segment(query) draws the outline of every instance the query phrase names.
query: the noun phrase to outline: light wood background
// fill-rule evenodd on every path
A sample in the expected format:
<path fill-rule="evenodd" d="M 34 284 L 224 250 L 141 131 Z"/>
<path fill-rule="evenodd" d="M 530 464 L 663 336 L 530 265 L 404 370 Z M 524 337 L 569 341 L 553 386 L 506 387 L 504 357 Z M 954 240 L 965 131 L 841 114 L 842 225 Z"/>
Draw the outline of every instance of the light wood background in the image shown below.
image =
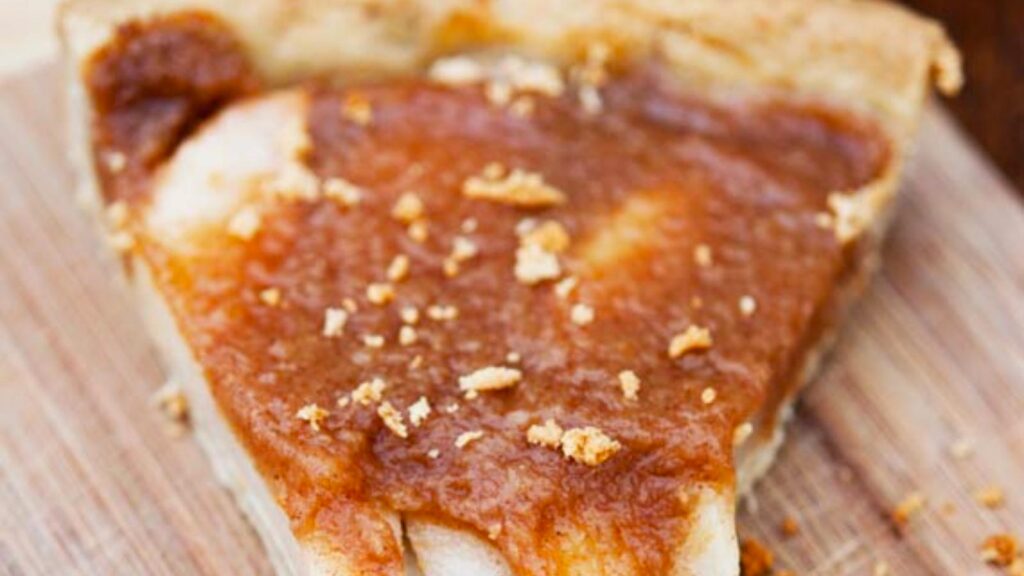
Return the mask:
<path fill-rule="evenodd" d="M 781 564 L 804 576 L 870 575 L 877 561 L 887 562 L 894 576 L 998 574 L 978 560 L 978 544 L 991 533 L 1008 530 L 1024 538 L 1024 207 L 1003 180 L 968 144 L 943 113 L 932 111 L 924 123 L 920 149 L 880 276 L 855 314 L 823 376 L 806 393 L 780 458 L 741 517 L 742 532 L 768 542 Z M 50 68 L 0 84 L 0 574 L 268 574 L 270 569 L 258 541 L 190 438 L 172 439 L 148 401 L 162 380 L 159 366 L 122 287 L 101 258 L 96 234 L 73 200 L 73 184 L 64 159 L 57 73 Z M 924 493 L 928 503 L 900 535 L 887 517 L 894 505 L 912 491 Z M 973 491 L 991 484 L 1007 490 L 1003 508 L 988 511 L 973 501 Z M 960 437 L 974 440 L 976 454 L 962 461 L 950 457 L 949 446 Z M 778 526 L 787 515 L 798 520 L 800 533 L 784 538 Z"/>

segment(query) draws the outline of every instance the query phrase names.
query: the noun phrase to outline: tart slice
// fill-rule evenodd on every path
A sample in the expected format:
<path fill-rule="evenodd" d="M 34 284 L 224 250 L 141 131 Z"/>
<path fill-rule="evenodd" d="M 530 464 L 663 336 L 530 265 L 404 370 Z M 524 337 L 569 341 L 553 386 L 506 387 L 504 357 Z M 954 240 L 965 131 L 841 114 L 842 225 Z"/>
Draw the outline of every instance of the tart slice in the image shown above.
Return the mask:
<path fill-rule="evenodd" d="M 932 79 L 946 92 L 959 87 L 958 57 L 938 27 L 887 4 L 830 0 L 627 1 L 149 1 L 77 0 L 65 3 L 60 20 L 70 72 L 74 156 L 84 188 L 120 256 L 172 376 L 188 393 L 198 438 L 254 523 L 281 573 L 398 574 L 407 554 L 426 575 L 644 574 L 736 575 L 735 501 L 767 469 L 791 405 L 873 266 L 915 124 Z"/>

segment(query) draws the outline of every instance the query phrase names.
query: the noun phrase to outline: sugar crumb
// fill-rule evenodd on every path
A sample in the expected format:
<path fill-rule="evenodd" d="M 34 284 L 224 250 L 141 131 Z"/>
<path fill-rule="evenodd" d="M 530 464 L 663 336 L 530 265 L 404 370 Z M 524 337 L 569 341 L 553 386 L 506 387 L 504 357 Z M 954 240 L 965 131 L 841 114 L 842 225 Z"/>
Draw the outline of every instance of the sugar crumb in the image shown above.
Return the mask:
<path fill-rule="evenodd" d="M 337 337 L 342 335 L 349 318 L 349 312 L 343 309 L 330 307 L 326 309 L 324 315 L 324 319 L 322 331 L 322 335 L 329 338 Z"/>
<path fill-rule="evenodd" d="M 630 400 L 637 400 L 639 391 L 641 386 L 641 381 L 634 371 L 630 370 L 623 370 L 618 375 L 619 384 L 625 399 Z"/>
<path fill-rule="evenodd" d="M 469 444 L 483 438 L 484 432 L 480 430 L 475 430 L 462 433 L 456 438 L 455 445 L 457 448 L 461 449 Z"/>
<path fill-rule="evenodd" d="M 679 357 L 691 351 L 710 348 L 713 342 L 709 329 L 694 325 L 690 325 L 684 332 L 676 335 L 671 339 L 668 350 L 669 356 L 674 359 Z"/>
<path fill-rule="evenodd" d="M 606 434 L 598 428 L 591 426 L 572 428 L 564 432 L 561 439 L 561 448 L 564 455 L 578 463 L 594 466 L 601 464 L 610 458 L 621 449 L 621 444 Z"/>
<path fill-rule="evenodd" d="M 401 413 L 388 401 L 384 401 L 378 406 L 377 413 L 387 428 L 394 434 L 399 437 L 404 439 L 408 437 L 408 430 L 405 424 Z"/>
<path fill-rule="evenodd" d="M 320 431 L 322 422 L 329 416 L 329 412 L 319 406 L 315 403 L 305 405 L 296 412 L 297 418 L 308 423 L 311 429 L 315 431 Z"/>

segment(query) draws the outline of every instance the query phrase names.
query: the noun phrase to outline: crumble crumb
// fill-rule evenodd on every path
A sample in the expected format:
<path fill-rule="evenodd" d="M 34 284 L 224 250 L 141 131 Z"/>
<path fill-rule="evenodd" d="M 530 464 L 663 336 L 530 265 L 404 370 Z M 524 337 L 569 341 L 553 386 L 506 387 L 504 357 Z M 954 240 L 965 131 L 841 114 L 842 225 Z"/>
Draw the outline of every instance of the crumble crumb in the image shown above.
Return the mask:
<path fill-rule="evenodd" d="M 570 316 L 573 323 L 579 326 L 585 326 L 590 324 L 594 321 L 595 313 L 593 307 L 582 303 L 576 303 L 571 309 Z"/>
<path fill-rule="evenodd" d="M 987 563 L 996 566 L 1004 567 L 1009 566 L 1013 563 L 1018 551 L 1018 544 L 1016 538 L 1009 534 L 993 534 L 984 541 L 981 546 L 981 559 Z"/>
<path fill-rule="evenodd" d="M 1001 507 L 1005 501 L 1005 495 L 1003 490 L 997 486 L 989 486 L 980 489 L 975 492 L 975 500 L 981 505 L 990 509 L 995 509 Z"/>
<path fill-rule="evenodd" d="M 532 244 L 519 246 L 516 252 L 516 260 L 514 270 L 514 275 L 519 282 L 528 285 L 533 285 L 543 281 L 558 278 L 561 274 L 561 267 L 556 255 Z"/>
<path fill-rule="evenodd" d="M 483 391 L 490 391 L 508 388 L 519 382 L 522 378 L 521 370 L 498 366 L 489 366 L 477 370 L 467 375 L 459 377 L 459 389 L 467 393 L 467 396 Z"/>
<path fill-rule="evenodd" d="M 127 167 L 127 156 L 123 153 L 119 151 L 111 151 L 103 154 L 104 163 L 107 169 L 113 174 L 119 174 Z"/>
<path fill-rule="evenodd" d="M 342 301 L 342 307 L 351 314 L 354 314 L 358 309 L 356 302 L 351 298 L 344 298 Z"/>
<path fill-rule="evenodd" d="M 639 377 L 631 370 L 623 370 L 618 375 L 618 380 L 625 399 L 630 400 L 637 400 L 641 384 Z"/>
<path fill-rule="evenodd" d="M 326 337 L 337 337 L 342 335 L 350 314 L 346 310 L 338 308 L 328 308 L 325 310 L 322 334 Z"/>
<path fill-rule="evenodd" d="M 371 303 L 377 305 L 384 305 L 392 301 L 395 296 L 395 291 L 393 285 L 386 283 L 372 283 L 367 287 L 366 294 L 367 300 Z"/>
<path fill-rule="evenodd" d="M 448 414 L 453 414 L 459 411 L 459 404 L 454 402 L 446 406 L 444 410 Z"/>
<path fill-rule="evenodd" d="M 450 257 L 459 263 L 470 259 L 474 257 L 478 254 L 478 248 L 474 242 L 465 236 L 456 236 L 453 240 L 453 245 Z"/>
<path fill-rule="evenodd" d="M 404 325 L 399 329 L 399 343 L 403 346 L 408 346 L 413 344 L 419 339 L 416 331 L 412 326 Z"/>
<path fill-rule="evenodd" d="M 757 302 L 751 295 L 744 295 L 739 299 L 738 306 L 742 315 L 748 317 L 752 316 L 757 311 Z"/>
<path fill-rule="evenodd" d="M 271 286 L 260 291 L 258 295 L 261 302 L 268 306 L 274 307 L 280 304 L 281 300 L 281 291 L 277 288 Z"/>
<path fill-rule="evenodd" d="M 432 305 L 427 308 L 427 316 L 431 319 L 437 321 L 448 321 L 456 319 L 459 313 L 458 308 L 453 305 Z"/>
<path fill-rule="evenodd" d="M 513 364 L 517 364 L 521 362 L 522 358 L 520 353 L 513 351 L 511 351 L 506 354 L 506 362 Z"/>
<path fill-rule="evenodd" d="M 386 271 L 386 276 L 389 281 L 394 282 L 399 282 L 407 278 L 410 270 L 410 261 L 407 255 L 399 254 L 392 259 Z"/>
<path fill-rule="evenodd" d="M 462 433 L 456 438 L 455 445 L 457 448 L 461 449 L 469 444 L 478 440 L 484 436 L 484 432 L 480 430 L 475 430 Z"/>
<path fill-rule="evenodd" d="M 845 244 L 859 236 L 869 225 L 873 215 L 872 205 L 868 196 L 862 193 L 836 193 L 829 194 L 828 205 L 834 216 L 834 230 L 836 238 L 841 244 Z"/>
<path fill-rule="evenodd" d="M 402 415 L 389 401 L 385 401 L 378 406 L 377 413 L 387 428 L 394 434 L 399 437 L 404 439 L 408 437 L 408 431 L 403 419 Z"/>
<path fill-rule="evenodd" d="M 242 240 L 251 240 L 258 233 L 261 226 L 261 217 L 259 212 L 254 208 L 250 206 L 245 206 L 236 212 L 230 219 L 227 226 L 227 231 L 230 236 Z"/>
<path fill-rule="evenodd" d="M 427 452 L 427 456 L 432 459 L 437 459 L 440 455 L 440 450 L 436 448 L 432 448 Z"/>
<path fill-rule="evenodd" d="M 421 219 L 424 213 L 424 205 L 421 199 L 415 193 L 407 192 L 400 196 L 394 205 L 391 214 L 397 220 L 405 224 L 412 224 Z"/>
<path fill-rule="evenodd" d="M 340 408 L 345 408 L 349 406 L 351 402 L 351 398 L 348 396 L 342 396 L 336 401 L 336 405 Z"/>
<path fill-rule="evenodd" d="M 362 189 L 341 178 L 336 177 L 332 177 L 325 180 L 323 184 L 323 193 L 326 198 L 335 202 L 340 206 L 346 208 L 350 208 L 359 204 L 362 200 L 364 193 Z"/>
<path fill-rule="evenodd" d="M 526 219 L 517 226 L 517 231 L 522 230 L 520 242 L 525 245 L 534 244 L 547 252 L 558 254 L 564 251 L 568 248 L 571 241 L 568 233 L 562 224 L 553 220 L 549 220 L 539 225 L 533 225 L 534 221 L 530 219 Z"/>
<path fill-rule="evenodd" d="M 403 323 L 410 325 L 414 325 L 418 323 L 420 314 L 418 309 L 415 306 L 407 305 L 400 310 L 400 317 Z"/>
<path fill-rule="evenodd" d="M 155 392 L 152 397 L 152 401 L 167 418 L 174 422 L 181 424 L 187 421 L 189 413 L 189 407 L 187 399 L 179 384 L 174 381 L 168 381 Z"/>
<path fill-rule="evenodd" d="M 707 387 L 703 389 L 700 397 L 701 401 L 704 405 L 710 405 L 716 400 L 717 396 L 717 391 L 712 387 Z"/>
<path fill-rule="evenodd" d="M 780 530 L 785 537 L 792 537 L 799 533 L 800 529 L 799 524 L 795 518 L 791 516 L 787 516 L 782 522 L 780 526 Z"/>
<path fill-rule="evenodd" d="M 973 455 L 974 447 L 973 441 L 968 438 L 959 438 L 950 445 L 949 450 L 950 454 L 954 459 L 963 460 Z"/>
<path fill-rule="evenodd" d="M 713 264 L 712 248 L 706 244 L 700 243 L 694 249 L 694 260 L 700 267 L 707 267 Z"/>
<path fill-rule="evenodd" d="M 573 276 L 569 276 L 556 283 L 554 287 L 554 292 L 559 299 L 566 299 L 571 295 L 578 285 L 578 279 Z"/>
<path fill-rule="evenodd" d="M 542 446 L 554 449 L 559 449 L 564 431 L 554 420 L 549 419 L 542 425 L 535 424 L 530 426 L 527 432 L 527 442 L 532 445 Z"/>
<path fill-rule="evenodd" d="M 409 370 L 416 370 L 421 367 L 423 363 L 423 356 L 418 354 L 409 362 L 408 367 Z"/>
<path fill-rule="evenodd" d="M 494 163 L 488 165 L 480 175 L 466 179 L 462 187 L 463 195 L 467 197 L 520 207 L 546 207 L 564 203 L 567 198 L 562 191 L 547 184 L 540 174 L 517 169 L 505 174 L 504 168 Z"/>
<path fill-rule="evenodd" d="M 475 232 L 478 228 L 479 224 L 477 218 L 469 217 L 462 221 L 460 225 L 460 231 L 465 234 L 471 234 Z"/>
<path fill-rule="evenodd" d="M 367 334 L 362 336 L 363 345 L 369 348 L 381 348 L 385 345 L 385 340 L 384 336 L 375 334 Z"/>
<path fill-rule="evenodd" d="M 671 339 L 668 350 L 670 358 L 678 358 L 687 353 L 694 350 L 700 350 L 709 348 L 712 344 L 712 338 L 708 329 L 694 325 L 690 325 L 684 332 L 676 335 Z"/>
<path fill-rule="evenodd" d="M 896 527 L 901 529 L 906 526 L 913 515 L 921 510 L 925 505 L 926 501 L 924 496 L 919 492 L 915 491 L 910 493 L 895 507 L 891 513 L 891 518 Z"/>
<path fill-rule="evenodd" d="M 772 573 L 772 569 L 774 562 L 774 554 L 758 540 L 752 538 L 743 540 L 740 547 L 740 557 L 741 573 L 745 576 L 768 576 Z"/>
<path fill-rule="evenodd" d="M 321 429 L 321 424 L 329 415 L 328 411 L 320 407 L 315 402 L 304 406 L 296 412 L 296 417 L 308 423 L 312 430 L 319 432 Z"/>
<path fill-rule="evenodd" d="M 425 421 L 432 411 L 431 406 L 428 400 L 425 396 L 422 396 L 408 408 L 409 418 L 410 421 L 414 427 L 418 427 Z"/>
<path fill-rule="evenodd" d="M 427 240 L 429 233 L 426 222 L 422 220 L 417 220 L 417 221 L 410 223 L 407 230 L 408 236 L 415 242 L 421 244 Z"/>
<path fill-rule="evenodd" d="M 341 110 L 342 116 L 346 119 L 358 125 L 363 126 L 369 125 L 373 118 L 373 110 L 369 99 L 363 94 L 359 92 L 351 92 L 343 99 Z"/>
<path fill-rule="evenodd" d="M 379 402 L 387 385 L 383 379 L 379 378 L 375 378 L 359 384 L 355 390 L 351 393 L 352 400 L 360 405 L 367 406 L 374 402 Z"/>
<path fill-rule="evenodd" d="M 733 442 L 734 446 L 739 446 L 746 442 L 753 433 L 753 425 L 749 422 L 744 422 L 744 423 L 736 427 L 733 432 Z"/>
<path fill-rule="evenodd" d="M 588 426 L 580 428 L 573 428 L 565 431 L 561 439 L 561 446 L 563 454 L 577 462 L 591 466 L 599 465 L 611 457 L 621 449 L 621 444 L 596 427 Z"/>

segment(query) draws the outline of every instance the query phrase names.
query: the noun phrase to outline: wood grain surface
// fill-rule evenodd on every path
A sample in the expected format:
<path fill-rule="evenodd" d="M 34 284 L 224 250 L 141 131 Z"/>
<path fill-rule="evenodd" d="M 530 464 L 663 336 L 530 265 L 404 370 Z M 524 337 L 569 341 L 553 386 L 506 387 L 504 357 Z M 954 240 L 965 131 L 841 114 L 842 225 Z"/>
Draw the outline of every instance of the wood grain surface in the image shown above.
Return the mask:
<path fill-rule="evenodd" d="M 944 113 L 933 109 L 928 115 L 881 276 L 850 322 L 823 376 L 809 389 L 789 430 L 791 436 L 776 464 L 741 515 L 741 532 L 766 542 L 776 552 L 777 564 L 801 575 L 871 575 L 876 562 L 885 561 L 895 576 L 998 574 L 979 560 L 978 546 L 990 533 L 1009 532 L 1024 538 L 1024 208 L 1006 183 L 971 149 Z M 65 163 L 57 74 L 48 68 L 0 86 L 0 450 L 0 574 L 266 574 L 271 571 L 256 537 L 214 478 L 198 447 L 188 437 L 173 439 L 149 402 L 161 382 L 161 370 L 122 287 L 104 258 L 94 230 L 73 200 L 73 182 Z M 912 491 L 920 491 L 928 502 L 901 534 L 887 517 L 894 505 Z M 990 484 L 1006 489 L 1006 504 L 990 511 L 973 501 L 974 491 Z M 950 457 L 949 446 L 961 437 L 973 440 L 976 453 L 963 460 Z M 785 517 L 797 519 L 799 534 L 785 538 L 779 527 Z"/>

